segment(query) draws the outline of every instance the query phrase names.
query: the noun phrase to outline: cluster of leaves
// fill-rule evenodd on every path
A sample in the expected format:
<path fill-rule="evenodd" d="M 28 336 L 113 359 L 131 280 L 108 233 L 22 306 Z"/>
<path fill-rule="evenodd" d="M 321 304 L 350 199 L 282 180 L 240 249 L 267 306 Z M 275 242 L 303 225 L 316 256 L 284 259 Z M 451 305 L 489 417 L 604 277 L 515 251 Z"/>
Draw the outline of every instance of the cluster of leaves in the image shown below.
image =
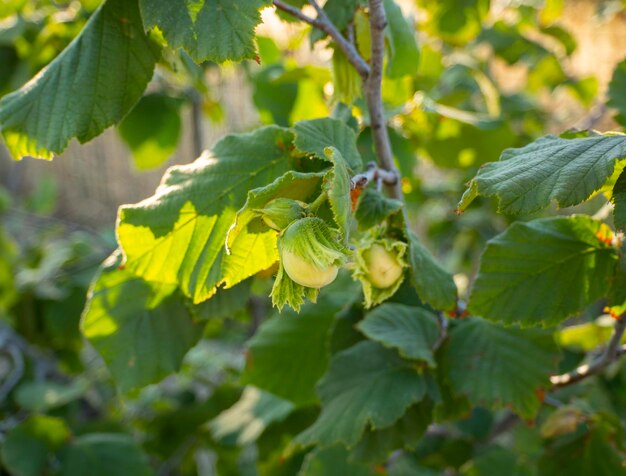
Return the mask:
<path fill-rule="evenodd" d="M 0 99 L 0 128 L 12 155 L 49 158 L 62 151 L 73 137 L 84 143 L 115 123 L 136 153 L 158 163 L 151 133 L 165 133 L 165 157 L 176 142 L 170 134 L 177 100 L 159 93 L 142 96 L 157 63 L 185 65 L 191 78 L 199 71 L 191 64 L 259 58 L 261 66 L 248 72 L 255 102 L 266 125 L 249 133 L 228 135 L 192 163 L 169 169 L 152 198 L 120 208 L 116 233 L 118 249 L 102 264 L 90 287 L 79 328 L 108 369 L 115 387 L 97 363 L 83 368 L 77 311 L 58 317 L 75 294 L 82 309 L 84 286 L 49 275 L 72 265 L 73 250 L 38 255 L 32 272 L 15 271 L 22 265 L 7 233 L 0 251 L 0 309 L 23 337 L 63 356 L 54 376 L 38 374 L 39 355 L 29 355 L 28 370 L 2 410 L 14 419 L 2 445 L 2 462 L 12 474 L 79 473 L 88 467 L 103 473 L 152 474 L 153 468 L 190 475 L 214 464 L 220 474 L 470 474 L 624 474 L 623 392 L 626 376 L 620 365 L 579 385 L 558 389 L 550 378 L 591 360 L 610 338 L 616 321 L 599 316 L 606 305 L 618 317 L 626 304 L 624 252 L 626 135 L 583 132 L 533 139 L 545 129 L 545 114 L 537 103 L 538 91 L 565 88 L 585 106 L 595 97 L 595 80 L 569 77 L 562 65 L 577 47 L 570 34 L 552 22 L 558 16 L 559 2 L 517 4 L 511 20 L 491 21 L 488 1 L 420 1 L 422 41 L 418 44 L 412 21 L 393 0 L 382 2 L 388 19 L 383 86 L 384 114 L 393 120 L 388 132 L 408 203 L 390 199 L 373 185 L 356 194 L 350 179 L 376 158 L 363 85 L 343 50 L 333 42 L 332 70 L 294 63 L 271 39 L 253 36 L 268 1 L 106 0 L 91 16 L 78 36 L 29 83 Z M 423 214 L 428 237 L 471 237 L 451 261 L 466 269 L 471 253 L 514 215 L 524 218 L 488 241 L 464 309 L 453 280 L 408 225 Z M 345 269 L 321 292 L 292 280 L 284 264 L 284 250 L 321 255 L 329 248 L 351 262 L 354 281 Z M 368 2 L 328 0 L 321 14 L 353 40 L 355 51 L 369 61 L 371 38 Z M 388 286 L 378 286 L 367 271 L 374 248 L 392 253 L 405 273 Z M 605 220 L 582 214 L 543 216 L 554 201 L 561 207 L 591 206 L 598 193 L 614 204 L 613 216 Z M 491 68 L 497 61 L 527 68 L 527 82 L 519 92 L 504 92 Z M 416 167 L 416 149 L 425 162 L 440 169 L 450 187 L 433 187 Z M 609 104 L 626 116 L 622 98 L 625 70 L 620 64 L 611 83 Z M 299 205 L 299 215 L 280 225 L 269 211 L 278 198 Z M 287 242 L 289 226 L 309 219 L 322 224 L 298 236 L 313 252 Z M 443 220 L 430 209 L 451 209 L 449 196 L 459 197 L 461 182 L 472 179 L 456 210 L 464 216 Z M 111 408 L 102 402 L 116 391 L 126 405 Z M 271 288 L 274 305 L 292 307 L 266 316 Z M 329 40 L 318 30 L 311 30 L 310 43 Z M 306 1 L 279 2 L 301 11 Z M 159 128 L 145 127 L 145 118 L 154 116 Z M 581 316 L 578 325 L 562 327 L 573 316 Z M 9 1 L 6 17 L 22 5 Z M 493 203 L 505 218 L 494 219 Z"/>

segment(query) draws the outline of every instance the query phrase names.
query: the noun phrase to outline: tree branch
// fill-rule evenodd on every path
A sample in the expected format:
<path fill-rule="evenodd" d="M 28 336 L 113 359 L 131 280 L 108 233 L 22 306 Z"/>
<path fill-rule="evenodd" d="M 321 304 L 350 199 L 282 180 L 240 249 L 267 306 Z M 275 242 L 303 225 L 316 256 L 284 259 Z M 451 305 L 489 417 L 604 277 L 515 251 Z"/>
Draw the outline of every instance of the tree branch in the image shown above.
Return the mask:
<path fill-rule="evenodd" d="M 370 122 L 376 153 L 380 164 L 383 168 L 396 176 L 395 183 L 390 186 L 390 195 L 394 198 L 403 200 L 400 176 L 395 166 L 385 119 L 382 98 L 382 83 L 384 62 L 385 30 L 387 23 L 386 15 L 382 0 L 369 0 L 370 12 L 371 46 L 371 70 L 365 85 L 367 99 L 370 116 Z"/>
<path fill-rule="evenodd" d="M 588 377 L 599 373 L 626 353 L 626 345 L 621 345 L 621 340 L 626 330 L 626 313 L 619 316 L 616 322 L 613 334 L 603 354 L 589 364 L 585 364 L 580 366 L 571 372 L 560 375 L 552 376 L 550 379 L 554 389 L 556 389 L 576 383 Z"/>
<path fill-rule="evenodd" d="M 312 18 L 305 14 L 299 9 L 280 0 L 274 0 L 273 3 L 275 7 L 326 33 L 331 37 L 343 52 L 362 78 L 364 81 L 370 75 L 370 67 L 361 56 L 353 44 L 352 44 L 342 35 L 323 10 L 315 0 L 309 0 L 309 3 L 314 7 L 318 14 L 317 18 Z"/>

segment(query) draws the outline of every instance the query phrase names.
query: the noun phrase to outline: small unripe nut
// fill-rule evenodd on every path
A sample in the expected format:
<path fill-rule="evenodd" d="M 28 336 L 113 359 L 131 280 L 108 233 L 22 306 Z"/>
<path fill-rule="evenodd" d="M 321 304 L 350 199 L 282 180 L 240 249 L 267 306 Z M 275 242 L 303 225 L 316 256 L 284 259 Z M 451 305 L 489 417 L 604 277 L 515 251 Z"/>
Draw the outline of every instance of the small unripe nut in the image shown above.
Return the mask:
<path fill-rule="evenodd" d="M 393 285 L 403 275 L 403 267 L 395 254 L 387 250 L 384 246 L 375 243 L 368 249 L 363 252 L 363 258 L 367 267 L 366 276 L 372 286 L 380 289 L 384 289 Z"/>
<path fill-rule="evenodd" d="M 279 249 L 282 265 L 284 270 L 291 280 L 300 285 L 310 288 L 319 288 L 330 284 L 337 276 L 339 268 L 346 261 L 348 250 L 342 245 L 340 240 L 322 219 L 315 217 L 308 217 L 294 221 L 282 234 L 279 238 Z"/>
<path fill-rule="evenodd" d="M 319 268 L 294 253 L 287 251 L 283 251 L 282 256 L 282 261 L 285 271 L 292 280 L 298 284 L 307 287 L 316 288 L 320 288 L 329 284 L 334 281 L 337 276 L 339 267 L 333 265 L 321 268 Z"/>

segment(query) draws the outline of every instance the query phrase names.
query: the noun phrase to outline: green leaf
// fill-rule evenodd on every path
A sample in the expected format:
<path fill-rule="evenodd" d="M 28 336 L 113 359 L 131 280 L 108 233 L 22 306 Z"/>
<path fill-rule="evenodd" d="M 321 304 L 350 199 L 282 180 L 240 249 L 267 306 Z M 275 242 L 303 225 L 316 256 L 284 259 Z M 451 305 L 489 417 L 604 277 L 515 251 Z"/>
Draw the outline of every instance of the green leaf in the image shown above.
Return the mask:
<path fill-rule="evenodd" d="M 401 210 L 403 205 L 400 200 L 388 198 L 371 188 L 367 188 L 362 193 L 358 201 L 355 216 L 358 222 L 359 230 L 364 231 L 380 224 L 385 219 Z"/>
<path fill-rule="evenodd" d="M 382 463 L 387 461 L 394 450 L 414 450 L 432 421 L 433 403 L 428 398 L 410 407 L 402 418 L 397 421 L 394 425 L 377 431 L 367 430 L 362 438 L 352 452 L 351 459 L 362 461 L 368 461 Z"/>
<path fill-rule="evenodd" d="M 285 80 L 283 77 L 285 73 L 284 67 L 278 64 L 274 64 L 251 76 L 251 80 L 253 88 L 253 101 L 259 112 L 264 123 L 275 123 L 281 126 L 288 126 L 291 113 L 295 105 L 298 94 L 299 85 L 297 80 Z"/>
<path fill-rule="evenodd" d="M 456 309 L 457 293 L 457 289 L 451 275 L 440 266 L 432 255 L 424 246 L 413 232 L 409 232 L 407 236 L 409 241 L 409 261 L 411 269 L 410 272 L 411 281 L 422 301 L 432 306 L 436 309 L 449 311 Z"/>
<path fill-rule="evenodd" d="M 415 28 L 404 16 L 399 6 L 392 0 L 384 0 L 384 6 L 388 22 L 387 38 L 390 52 L 386 73 L 390 78 L 398 78 L 406 75 L 415 76 L 418 70 L 420 62 L 420 53 L 415 34 Z"/>
<path fill-rule="evenodd" d="M 117 232 L 119 242 L 127 259 L 126 269 L 149 281 L 176 284 L 196 303 L 206 300 L 216 292 L 218 284 L 229 288 L 252 275 L 271 266 L 278 258 L 276 247 L 276 232 L 270 230 L 264 233 L 249 233 L 244 229 L 230 249 L 231 254 L 227 255 L 224 245 L 226 234 L 238 211 L 244 204 L 249 190 L 266 185 L 289 170 L 292 164 L 287 150 L 291 142 L 291 135 L 285 130 L 278 127 L 265 127 L 251 133 L 226 136 L 209 151 L 191 164 L 169 168 L 154 196 L 134 205 L 120 208 Z"/>
<path fill-rule="evenodd" d="M 617 64 L 613 72 L 612 78 L 609 84 L 607 105 L 617 110 L 618 114 L 615 119 L 622 125 L 626 125 L 626 95 L 624 94 L 626 91 L 626 60 L 624 60 Z"/>
<path fill-rule="evenodd" d="M 387 347 L 397 349 L 401 356 L 410 359 L 423 361 L 434 367 L 435 363 L 433 355 L 433 348 L 439 337 L 440 332 L 436 316 L 427 310 L 407 305 L 391 303 L 385 303 L 368 313 L 364 320 L 360 321 L 357 326 L 369 339 L 376 341 Z"/>
<path fill-rule="evenodd" d="M 194 323 L 182 299 L 172 286 L 153 285 L 124 270 L 119 269 L 120 257 L 114 253 L 104 264 L 89 293 L 89 300 L 81 324 L 82 332 L 103 358 L 119 387 L 124 391 L 153 383 L 178 370 L 185 355 L 201 336 L 202 328 Z"/>
<path fill-rule="evenodd" d="M 503 233 L 489 241 L 482 257 L 479 272 L 471 293 L 469 304 L 470 312 L 492 320 L 510 323 L 516 322 L 525 326 L 539 324 L 546 325 L 557 324 L 607 294 L 617 261 L 617 251 L 603 241 L 611 231 L 605 225 L 587 216 L 543 218 L 526 223 L 515 223 Z"/>
<path fill-rule="evenodd" d="M 23 409 L 35 412 L 44 412 L 62 406 L 83 396 L 87 389 L 88 385 L 86 381 L 80 378 L 67 383 L 62 383 L 50 381 L 30 381 L 21 384 L 15 393 L 15 400 Z"/>
<path fill-rule="evenodd" d="M 119 134 L 130 148 L 135 165 L 140 171 L 160 167 L 175 151 L 177 147 L 181 128 L 181 121 L 179 113 L 180 100 L 161 94 L 154 94 L 145 95 L 125 118 L 119 126 Z"/>
<path fill-rule="evenodd" d="M 495 474 L 511 476 L 532 476 L 535 474 L 529 466 L 523 463 L 521 457 L 511 450 L 498 446 L 491 446 L 481 451 L 469 464 L 463 466 L 463 470 L 461 474 L 464 476 L 491 476 Z"/>
<path fill-rule="evenodd" d="M 232 317 L 239 311 L 245 309 L 248 304 L 251 292 L 251 280 L 247 280 L 229 289 L 222 289 L 210 299 L 199 304 L 190 307 L 191 312 L 196 320 L 214 320 Z"/>
<path fill-rule="evenodd" d="M 325 149 L 325 154 L 329 161 L 333 162 L 333 168 L 327 175 L 324 182 L 324 187 L 328 194 L 328 199 L 335 221 L 339 227 L 344 238 L 347 239 L 349 231 L 350 220 L 352 209 L 350 191 L 351 183 L 351 179 L 347 164 L 340 152 L 335 147 L 329 147 Z"/>
<path fill-rule="evenodd" d="M 621 476 L 626 475 L 626 469 L 623 464 L 623 455 L 614 448 L 612 442 L 614 438 L 605 428 L 596 428 L 583 433 L 571 441 L 556 441 L 548 447 L 538 462 L 538 476 L 559 476 L 563 475 L 574 476 L 587 476 L 591 473 L 595 476 Z"/>
<path fill-rule="evenodd" d="M 271 423 L 281 421 L 291 413 L 295 407 L 292 403 L 252 386 L 247 386 L 238 402 L 230 408 L 221 413 L 208 424 L 214 437 L 224 444 L 244 446 L 254 442 Z"/>
<path fill-rule="evenodd" d="M 148 458 L 130 436 L 123 434 L 91 433 L 77 437 L 60 453 L 60 476 L 84 476 L 88 467 L 90 476 L 109 476 L 114 474 L 140 476 L 152 476 L 154 472 L 148 462 Z"/>
<path fill-rule="evenodd" d="M 479 318 L 471 318 L 460 322 L 451 329 L 443 360 L 443 366 L 454 391 L 467 395 L 474 405 L 486 403 L 499 408 L 509 404 L 515 412 L 526 418 L 533 418 L 541 404 L 536 390 L 550 388 L 549 376 L 556 371 L 556 365 L 559 355 L 551 333 L 541 329 L 521 329 L 512 327 L 508 328 Z"/>
<path fill-rule="evenodd" d="M 499 162 L 489 163 L 483 166 L 471 183 L 470 188 L 475 188 L 475 193 L 484 196 L 497 196 L 499 203 L 499 211 L 503 213 L 532 213 L 548 206 L 553 199 L 562 207 L 574 206 L 586 200 L 603 185 L 612 174 L 618 160 L 626 157 L 626 135 L 601 135 L 572 139 L 565 139 L 553 136 L 546 136 L 522 148 L 504 150 Z M 471 200 L 464 200 L 459 206 L 459 211 L 463 211 L 469 204 Z"/>
<path fill-rule="evenodd" d="M 107 0 L 92 16 L 79 36 L 45 68 L 19 90 L 2 98 L 0 102 L 0 126 L 9 151 L 17 159 L 27 156 L 49 159 L 65 149 L 70 139 L 75 138 L 84 143 L 99 135 L 108 127 L 120 121 L 140 98 L 152 76 L 155 63 L 159 57 L 159 48 L 144 33 L 136 0 Z"/>
<path fill-rule="evenodd" d="M 411 363 L 400 358 L 395 351 L 387 349 L 372 341 L 364 341 L 333 356 L 328 371 L 318 385 L 318 390 L 322 403 L 322 411 L 315 423 L 296 438 L 295 442 L 304 445 L 318 444 L 327 445 L 340 442 L 350 447 L 357 443 L 368 425 L 371 429 L 376 430 L 388 427 L 404 415 L 408 407 L 424 398 L 427 388 L 425 379 L 414 367 Z"/>
<path fill-rule="evenodd" d="M 613 216 L 615 228 L 619 231 L 624 231 L 626 228 L 626 169 L 619 176 L 613 188 L 611 198 L 614 205 Z"/>
<path fill-rule="evenodd" d="M 336 313 L 340 310 L 342 303 L 338 303 L 323 292 L 317 304 L 306 304 L 299 314 L 291 310 L 287 310 L 263 323 L 256 334 L 248 343 L 248 356 L 246 368 L 242 378 L 243 383 L 251 384 L 292 402 L 299 406 L 317 403 L 317 398 L 314 389 L 316 381 L 323 375 L 327 365 L 329 349 L 329 332 Z"/>
<path fill-rule="evenodd" d="M 325 151 L 327 147 L 333 147 L 338 150 L 347 163 L 352 172 L 356 172 L 362 168 L 362 160 L 356 146 L 356 133 L 345 123 L 339 120 L 330 118 L 323 118 L 297 122 L 294 127 L 295 138 L 294 144 L 300 151 L 306 154 L 311 154 L 322 160 L 330 160 Z"/>
<path fill-rule="evenodd" d="M 141 11 L 146 30 L 158 26 L 171 48 L 185 48 L 196 62 L 211 61 L 219 63 L 229 60 L 237 61 L 256 57 L 256 51 L 254 41 L 255 28 L 261 21 L 260 9 L 272 4 L 270 0 L 246 0 L 233 2 L 229 0 L 140 0 Z"/>
<path fill-rule="evenodd" d="M 43 415 L 33 415 L 9 431 L 6 435 L 1 448 L 2 463 L 11 474 L 17 476 L 39 476 L 46 473 L 48 454 L 59 447 L 70 438 L 70 430 L 62 419 Z"/>
<path fill-rule="evenodd" d="M 374 469 L 362 463 L 349 460 L 350 452 L 340 444 L 326 448 L 318 448 L 308 454 L 304 461 L 298 476 L 374 476 L 378 473 Z"/>
<path fill-rule="evenodd" d="M 226 244 L 229 248 L 233 246 L 235 241 L 242 231 L 249 225 L 256 225 L 257 228 L 262 227 L 255 219 L 259 216 L 258 210 L 263 209 L 268 202 L 279 197 L 303 201 L 307 201 L 315 191 L 318 191 L 325 173 L 304 173 L 293 171 L 288 171 L 268 185 L 249 191 L 244 206 L 238 211 L 234 222 L 227 234 Z M 267 227 L 262 228 L 267 232 Z"/>

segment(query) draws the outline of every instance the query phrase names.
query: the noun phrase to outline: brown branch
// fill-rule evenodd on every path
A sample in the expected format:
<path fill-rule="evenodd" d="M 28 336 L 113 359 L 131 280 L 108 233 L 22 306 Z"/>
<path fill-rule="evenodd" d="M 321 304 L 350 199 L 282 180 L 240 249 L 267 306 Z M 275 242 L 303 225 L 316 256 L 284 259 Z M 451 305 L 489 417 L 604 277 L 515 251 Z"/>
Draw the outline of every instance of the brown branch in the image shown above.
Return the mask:
<path fill-rule="evenodd" d="M 363 173 L 358 174 L 351 178 L 351 189 L 361 188 L 362 189 L 366 187 L 371 182 L 375 181 L 377 184 L 381 182 L 388 185 L 394 185 L 397 181 L 397 175 L 384 169 L 377 167 L 376 162 L 370 162 L 367 167 L 367 171 Z"/>
<path fill-rule="evenodd" d="M 364 80 L 370 75 L 370 67 L 361 56 L 355 46 L 348 41 L 340 32 L 328 17 L 325 12 L 315 0 L 309 0 L 309 2 L 316 10 L 318 14 L 317 18 L 312 18 L 305 14 L 299 9 L 280 0 L 274 0 L 273 5 L 277 8 L 324 32 L 330 36 L 340 48 L 357 71 Z"/>
<path fill-rule="evenodd" d="M 626 330 L 626 313 L 620 316 L 616 322 L 613 334 L 604 352 L 596 359 L 590 363 L 582 365 L 570 372 L 560 375 L 555 375 L 550 378 L 553 390 L 576 383 L 590 376 L 598 374 L 626 353 L 626 345 L 621 345 L 621 340 Z"/>
<path fill-rule="evenodd" d="M 386 15 L 382 0 L 369 0 L 371 39 L 371 70 L 365 84 L 368 107 L 370 115 L 370 123 L 377 157 L 382 168 L 394 174 L 397 178 L 394 184 L 389 187 L 390 195 L 394 198 L 402 200 L 403 198 L 400 177 L 394 162 L 384 112 L 382 97 L 382 84 L 384 61 L 385 35 L 384 31 L 387 25 Z"/>

